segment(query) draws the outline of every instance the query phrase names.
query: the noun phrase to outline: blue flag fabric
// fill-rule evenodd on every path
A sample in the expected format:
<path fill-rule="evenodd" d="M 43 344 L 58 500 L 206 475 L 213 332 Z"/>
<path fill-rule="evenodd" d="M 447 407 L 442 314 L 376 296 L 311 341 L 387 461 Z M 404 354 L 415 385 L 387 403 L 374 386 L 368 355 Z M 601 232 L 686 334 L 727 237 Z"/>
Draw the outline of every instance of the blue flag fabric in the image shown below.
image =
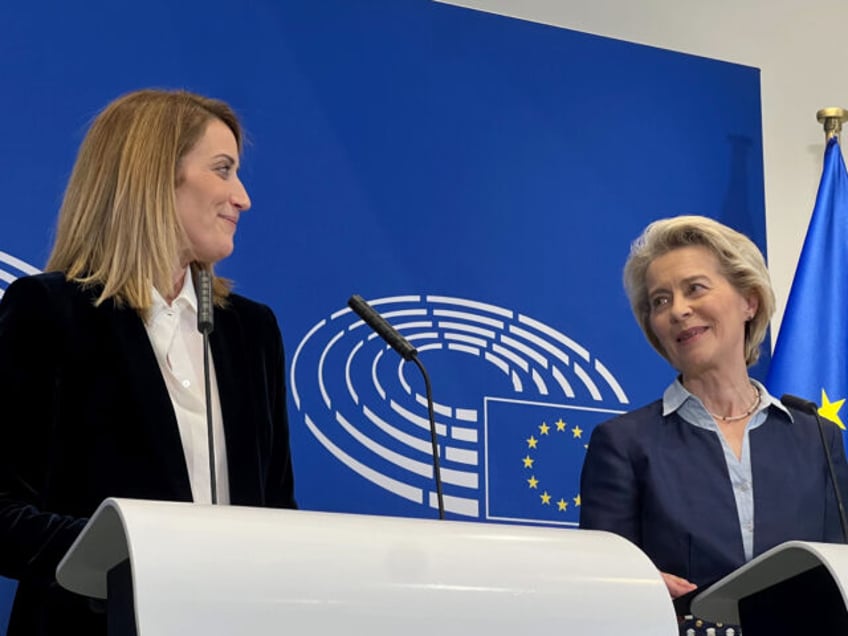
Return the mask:
<path fill-rule="evenodd" d="M 848 173 L 836 138 L 832 138 L 826 147 L 822 176 L 813 213 L 793 282 L 768 374 L 767 385 L 771 393 L 778 396 L 791 393 L 820 404 L 819 413 L 837 424 L 845 431 L 845 424 L 848 420 L 848 409 L 840 412 L 848 393 L 848 314 L 845 309 L 848 304 Z"/>
<path fill-rule="evenodd" d="M 618 413 L 607 410 L 532 402 L 509 399 L 486 398 L 486 518 L 493 521 L 528 522 L 574 526 L 578 525 L 581 500 L 579 490 L 580 473 L 590 435 L 596 425 Z"/>

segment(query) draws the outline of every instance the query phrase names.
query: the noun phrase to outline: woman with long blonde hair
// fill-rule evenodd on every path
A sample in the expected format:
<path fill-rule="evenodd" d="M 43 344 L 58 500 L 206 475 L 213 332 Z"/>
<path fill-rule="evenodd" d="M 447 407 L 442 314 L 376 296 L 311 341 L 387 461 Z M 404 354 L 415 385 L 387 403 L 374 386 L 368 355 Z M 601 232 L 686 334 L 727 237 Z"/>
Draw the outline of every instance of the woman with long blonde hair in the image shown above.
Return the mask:
<path fill-rule="evenodd" d="M 231 292 L 229 283 L 212 274 L 215 263 L 232 253 L 237 225 L 251 202 L 238 174 L 243 138 L 239 120 L 227 103 L 188 92 L 150 89 L 129 93 L 112 102 L 96 117 L 81 146 L 64 197 L 46 273 L 19 279 L 9 286 L 0 303 L 0 523 L 0 574 L 19 581 L 8 634 L 106 634 L 105 614 L 94 603 L 58 588 L 54 569 L 101 501 L 108 497 L 224 503 L 296 508 L 289 446 L 282 339 L 271 309 Z M 197 329 L 198 302 L 194 278 L 201 270 L 211 273 L 215 328 L 210 337 L 211 407 L 215 457 L 209 461 L 202 337 Z"/>

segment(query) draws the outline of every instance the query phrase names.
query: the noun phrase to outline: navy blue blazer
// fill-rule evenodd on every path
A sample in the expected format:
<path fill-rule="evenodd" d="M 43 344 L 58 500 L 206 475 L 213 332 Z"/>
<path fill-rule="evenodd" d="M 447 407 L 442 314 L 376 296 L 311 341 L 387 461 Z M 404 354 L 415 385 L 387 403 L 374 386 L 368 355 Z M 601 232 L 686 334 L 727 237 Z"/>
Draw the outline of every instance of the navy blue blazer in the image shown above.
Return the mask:
<path fill-rule="evenodd" d="M 625 537 L 641 548 L 660 570 L 683 577 L 699 585 L 712 582 L 744 564 L 745 560 L 736 506 L 722 445 L 716 433 L 686 423 L 675 413 L 663 417 L 661 400 L 601 424 L 592 432 L 581 477 L 580 528 L 607 530 Z M 754 495 L 754 556 L 786 540 L 842 542 L 838 514 L 815 417 L 792 410 L 793 421 L 782 411 L 771 405 L 765 422 L 749 433 Z M 841 492 L 848 495 L 848 473 L 840 428 L 825 423 L 826 439 L 833 457 Z"/>
<path fill-rule="evenodd" d="M 0 575 L 20 580 L 9 626 L 9 634 L 105 633 L 105 619 L 88 600 L 62 590 L 55 581 L 55 568 L 99 503 L 107 497 L 191 501 L 191 490 L 175 413 L 142 320 L 134 310 L 118 307 L 111 299 L 97 307 L 92 304 L 99 291 L 65 281 L 63 274 L 51 273 L 19 279 L 9 286 L 0 302 Z M 279 329 L 270 308 L 233 294 L 227 307 L 214 309 L 215 328 L 210 337 L 224 423 L 231 502 L 236 505 L 295 507 L 286 405 L 283 350 Z"/>

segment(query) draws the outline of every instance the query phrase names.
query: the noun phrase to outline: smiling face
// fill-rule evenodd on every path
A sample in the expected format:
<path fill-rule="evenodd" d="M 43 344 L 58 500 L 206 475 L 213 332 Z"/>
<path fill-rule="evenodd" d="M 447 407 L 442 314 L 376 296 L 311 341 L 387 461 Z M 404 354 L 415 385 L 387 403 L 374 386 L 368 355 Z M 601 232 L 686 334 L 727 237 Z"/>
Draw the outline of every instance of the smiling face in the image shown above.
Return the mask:
<path fill-rule="evenodd" d="M 250 208 L 250 199 L 237 174 L 239 159 L 237 142 L 230 128 L 219 119 L 211 119 L 200 139 L 182 158 L 179 163 L 177 185 L 175 190 L 176 210 L 187 240 L 181 259 L 180 268 L 184 268 L 191 261 L 214 263 L 230 255 L 234 247 L 234 237 L 240 213 Z"/>
<path fill-rule="evenodd" d="M 686 378 L 696 377 L 712 371 L 728 372 L 745 366 L 745 323 L 756 314 L 758 303 L 756 296 L 745 297 L 729 282 L 722 272 L 718 258 L 710 249 L 702 246 L 690 246 L 672 250 L 655 259 L 647 269 L 646 278 L 650 309 L 650 327 L 671 364 Z"/>

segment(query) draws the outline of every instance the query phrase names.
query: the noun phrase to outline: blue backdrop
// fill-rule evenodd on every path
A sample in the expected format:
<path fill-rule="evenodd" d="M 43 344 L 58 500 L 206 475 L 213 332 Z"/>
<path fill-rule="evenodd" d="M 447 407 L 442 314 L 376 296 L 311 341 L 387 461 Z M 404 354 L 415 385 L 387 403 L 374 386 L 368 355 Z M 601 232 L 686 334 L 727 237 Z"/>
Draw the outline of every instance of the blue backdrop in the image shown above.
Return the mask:
<path fill-rule="evenodd" d="M 7 10 L 0 48 L 1 116 L 6 125 L 0 156 L 6 213 L 0 216 L 0 291 L 29 264 L 41 268 L 49 251 L 53 222 L 78 144 L 95 112 L 123 92 L 146 86 L 182 87 L 228 100 L 240 112 L 250 137 L 241 172 L 254 204 L 239 226 L 236 253 L 218 269 L 236 280 L 238 291 L 270 305 L 278 316 L 288 350 L 292 439 L 298 500 L 303 508 L 413 516 L 435 516 L 423 384 L 414 366 L 407 367 L 344 308 L 352 292 L 368 298 L 417 345 L 432 377 L 449 518 L 575 525 L 580 511 L 577 479 L 588 436 L 596 422 L 656 398 L 674 373 L 649 347 L 632 318 L 619 280 L 630 242 L 651 219 L 683 213 L 712 215 L 748 234 L 765 249 L 758 70 L 419 0 L 273 0 L 119 3 L 96 0 L 77 6 L 34 0 Z"/>

